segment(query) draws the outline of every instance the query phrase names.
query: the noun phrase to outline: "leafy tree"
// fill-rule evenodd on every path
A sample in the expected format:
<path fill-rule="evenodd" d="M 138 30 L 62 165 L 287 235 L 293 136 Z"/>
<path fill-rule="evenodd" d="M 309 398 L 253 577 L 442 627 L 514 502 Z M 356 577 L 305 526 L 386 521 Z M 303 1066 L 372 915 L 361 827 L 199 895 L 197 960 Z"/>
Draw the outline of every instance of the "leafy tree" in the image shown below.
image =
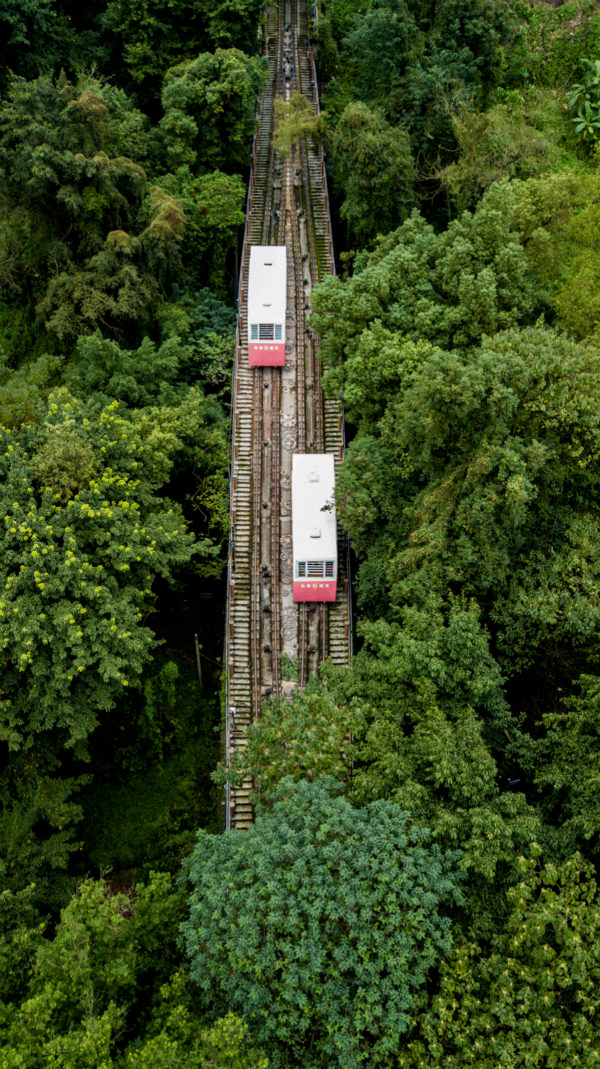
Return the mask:
<path fill-rule="evenodd" d="M 229 766 L 219 766 L 218 780 L 238 783 L 251 776 L 255 784 L 255 799 L 263 801 L 276 797 L 280 780 L 287 776 L 297 779 L 316 779 L 328 775 L 349 787 L 352 776 L 352 765 L 356 747 L 353 739 L 364 729 L 364 714 L 355 701 L 345 704 L 336 686 L 335 673 L 324 668 L 322 679 L 312 676 L 303 690 L 294 690 L 280 702 L 264 703 L 259 721 L 249 726 L 247 744 L 242 751 L 237 749 Z"/>
<path fill-rule="evenodd" d="M 547 679 L 561 664 L 576 675 L 579 659 L 590 655 L 598 623 L 593 592 L 597 579 L 593 548 L 598 519 L 594 472 L 597 465 L 596 356 L 563 337 L 539 329 L 501 334 L 468 357 L 434 353 L 396 404 L 390 404 L 382 425 L 380 458 L 384 464 L 375 483 L 364 485 L 361 438 L 354 443 L 339 488 L 338 506 L 359 551 L 365 551 L 383 572 L 380 552 L 385 552 L 388 587 L 394 604 L 421 602 L 424 590 L 444 592 L 448 585 L 485 606 L 501 665 L 512 672 L 535 664 Z M 375 543 L 364 543 L 366 517 L 382 533 Z"/>
<path fill-rule="evenodd" d="M 135 321 L 148 319 L 164 285 L 179 264 L 179 242 L 184 223 L 177 202 L 160 188 L 148 186 L 141 161 L 146 155 L 148 144 L 144 117 L 133 108 L 123 92 L 86 76 L 71 84 L 63 73 L 56 81 L 46 75 L 32 82 L 14 78 L 9 97 L 0 109 L 0 194 L 7 212 L 0 228 L 0 245 L 6 249 L 5 277 L 15 303 L 31 305 L 59 337 L 72 338 L 97 326 L 134 330 Z"/>
<path fill-rule="evenodd" d="M 239 175 L 227 175 L 220 171 L 194 176 L 188 166 L 182 166 L 172 175 L 166 175 L 161 180 L 162 186 L 173 194 L 182 210 L 185 223 L 182 250 L 185 266 L 182 276 L 189 288 L 208 283 L 223 296 L 230 292 L 229 279 L 226 275 L 227 263 L 236 244 L 239 231 L 244 222 L 245 188 Z"/>
<path fill-rule="evenodd" d="M 332 30 L 331 18 L 320 9 L 316 19 L 311 28 L 311 38 L 315 45 L 315 58 L 317 73 L 321 84 L 325 84 L 334 80 L 339 72 L 339 52 L 337 43 Z"/>
<path fill-rule="evenodd" d="M 307 97 L 296 91 L 292 91 L 287 101 L 280 97 L 275 97 L 276 126 L 274 136 L 274 145 L 277 150 L 285 155 L 303 137 L 316 143 L 322 141 L 325 133 L 326 117 L 323 113 L 317 115 Z"/>
<path fill-rule="evenodd" d="M 391 1064 L 399 1039 L 407 1028 L 413 1000 L 440 956 L 450 949 L 449 923 L 443 909 L 457 893 L 457 879 L 451 870 L 453 859 L 428 842 L 428 832 L 410 825 L 408 816 L 396 805 L 381 800 L 358 810 L 334 793 L 332 781 L 311 783 L 283 780 L 272 812 L 261 815 L 244 836 L 201 834 L 185 872 L 191 888 L 189 919 L 182 925 L 193 978 L 204 1002 L 218 1008 L 224 1004 L 243 1012 L 257 1041 L 269 1052 L 270 1064 L 277 1066 L 300 1060 L 308 1067 L 327 1064 L 350 1068 L 363 1064 Z"/>
<path fill-rule="evenodd" d="M 465 212 L 440 235 L 416 212 L 397 230 L 380 241 L 371 254 L 361 259 L 353 277 L 345 282 L 331 276 L 314 289 L 312 322 L 320 335 L 322 356 L 327 367 L 326 382 L 334 391 L 343 389 L 349 421 L 359 423 L 363 405 L 368 413 L 381 412 L 387 398 L 380 385 L 395 393 L 407 363 L 412 365 L 432 352 L 428 345 L 443 349 L 468 348 L 478 343 L 483 335 L 528 320 L 537 304 L 530 267 L 518 232 L 511 228 L 511 215 L 516 203 L 510 186 L 498 185 L 488 191 L 473 214 Z M 383 344 L 384 354 L 380 369 L 376 349 Z"/>
<path fill-rule="evenodd" d="M 160 282 L 166 283 L 179 267 L 179 243 L 185 225 L 178 202 L 157 186 L 150 190 L 150 221 L 138 237 L 132 237 L 122 229 L 108 232 L 103 248 L 80 267 L 72 266 L 51 278 L 44 298 L 38 302 L 36 311 L 45 321 L 47 329 L 64 339 L 72 339 L 81 334 L 101 328 L 121 334 L 125 331 L 134 336 L 151 328 L 153 311 L 161 296 Z"/>
<path fill-rule="evenodd" d="M 186 292 L 173 307 L 176 317 L 182 317 L 183 325 L 176 328 L 185 337 L 186 345 L 182 353 L 185 380 L 199 382 L 206 394 L 214 394 L 228 401 L 230 392 L 235 339 L 235 312 L 206 287 L 194 292 Z"/>
<path fill-rule="evenodd" d="M 403 612 L 401 623 L 360 622 L 359 633 L 364 642 L 348 672 L 325 671 L 322 679 L 312 678 L 305 689 L 264 709 L 260 721 L 250 728 L 247 749 L 233 757 L 229 768 L 220 767 L 217 778 L 235 783 L 251 775 L 255 784 L 255 799 L 270 805 L 277 797 L 282 777 L 316 780 L 331 773 L 339 780 L 350 800 L 359 805 L 385 797 L 411 813 L 414 820 L 427 825 L 443 848 L 462 848 L 459 867 L 470 875 L 466 899 L 469 921 L 481 931 L 495 925 L 491 915 L 499 906 L 497 889 L 514 875 L 513 857 L 541 832 L 540 814 L 520 794 L 504 789 L 496 752 L 506 741 L 504 730 L 509 721 L 500 672 L 489 649 L 489 638 L 479 623 L 475 607 L 455 603 L 446 618 L 441 608 L 436 612 L 432 605 Z"/>
<path fill-rule="evenodd" d="M 598 837 L 600 830 L 599 785 L 600 710 L 600 684 L 597 676 L 584 675 L 577 682 L 577 693 L 565 699 L 560 709 L 543 717 L 547 733 L 545 739 L 534 751 L 534 772 L 537 784 L 551 805 L 559 807 L 560 816 L 559 820 L 561 847 L 589 844 L 595 855 L 598 850 Z"/>
<path fill-rule="evenodd" d="M 44 53 L 50 40 L 52 24 L 56 16 L 52 0 L 3 0 L 0 4 L 0 85 L 5 88 L 8 70 L 14 71 L 20 74 L 37 73 L 36 64 L 44 61 Z"/>
<path fill-rule="evenodd" d="M 208 336 L 232 336 L 235 332 L 236 320 L 235 313 L 230 305 L 221 300 L 206 287 L 193 293 L 185 292 L 180 299 L 181 305 L 188 316 L 191 336 L 188 340 L 198 343 Z"/>
<path fill-rule="evenodd" d="M 174 170 L 184 166 L 196 167 L 206 173 L 220 167 L 237 169 L 246 166 L 249 160 L 249 142 L 253 132 L 256 98 L 267 74 L 262 60 L 249 57 L 239 50 L 218 48 L 214 53 L 202 53 L 193 60 L 179 64 L 167 72 L 162 97 L 164 115 L 160 123 L 169 169 Z"/>
<path fill-rule="evenodd" d="M 380 233 L 384 234 L 396 227 L 405 217 L 413 196 L 414 171 L 408 136 L 403 129 L 393 128 L 364 104 L 356 103 L 347 106 L 341 116 L 331 137 L 333 160 L 336 180 L 343 190 L 344 198 L 340 213 L 347 223 L 349 232 L 361 245 Z"/>
<path fill-rule="evenodd" d="M 230 1012 L 210 1026 L 199 1028 L 197 1020 L 188 1007 L 191 1002 L 190 998 L 185 999 L 185 989 L 182 972 L 175 976 L 171 985 L 165 985 L 160 993 L 165 1005 L 160 1008 L 164 1022 L 161 1031 L 137 1045 L 132 1044 L 127 1053 L 125 1064 L 129 1069 L 156 1069 L 157 1065 L 173 1065 L 181 1069 L 196 1069 L 199 1065 L 217 1069 L 268 1069 L 269 1059 L 256 1050 L 250 1041 L 248 1028 L 241 1018 Z"/>
<path fill-rule="evenodd" d="M 572 85 L 568 103 L 569 108 L 577 113 L 571 120 L 579 139 L 591 149 L 597 141 L 600 134 L 600 60 L 593 61 L 586 58 L 583 61 L 587 69 L 583 83 Z"/>
<path fill-rule="evenodd" d="M 325 18 L 317 20 L 316 35 L 324 40 L 326 52 L 325 70 L 334 74 L 326 99 L 326 107 L 333 117 L 342 111 L 334 106 L 339 80 L 352 104 L 357 100 L 382 114 L 402 143 L 403 155 L 412 153 L 418 174 L 417 190 L 426 201 L 435 195 L 431 181 L 432 174 L 455 157 L 457 145 L 452 123 L 453 115 L 484 101 L 494 81 L 500 77 L 502 46 L 511 34 L 505 6 L 493 0 L 449 0 L 437 5 L 389 0 L 352 8 L 338 0 L 331 0 L 325 7 Z M 349 162 L 349 170 L 359 187 L 365 169 L 360 156 Z M 365 189 L 360 191 L 363 208 L 370 203 Z M 407 174 L 406 160 L 400 173 Z M 338 66 L 336 46 L 339 46 L 340 62 Z M 359 205 L 355 217 L 360 218 Z"/>
<path fill-rule="evenodd" d="M 256 23 L 261 9 L 255 0 L 220 0 L 218 4 L 199 3 L 188 0 L 173 0 L 168 5 L 161 0 L 109 0 L 102 22 L 105 28 L 119 43 L 125 67 L 132 82 L 152 112 L 159 97 L 165 72 L 181 63 L 192 59 L 202 52 L 208 52 L 218 48 L 238 48 L 249 52 L 254 50 L 256 39 Z"/>
<path fill-rule="evenodd" d="M 197 381 L 208 394 L 215 394 L 225 405 L 229 404 L 231 393 L 232 370 L 235 347 L 235 334 L 217 334 L 213 332 L 198 333 L 191 327 L 187 337 L 188 345 L 185 352 L 189 357 L 187 369 L 192 381 Z"/>
<path fill-rule="evenodd" d="M 555 129 L 556 121 L 562 121 L 560 102 L 551 94 L 540 91 L 526 102 L 521 98 L 520 107 L 501 103 L 483 112 L 476 113 L 465 111 L 452 117 L 452 123 L 460 152 L 459 159 L 448 164 L 440 173 L 441 180 L 457 210 L 472 209 L 491 184 L 504 178 L 526 178 L 555 168 L 562 162 Z"/>
<path fill-rule="evenodd" d="M 446 54 L 438 55 L 434 49 L 433 53 L 417 58 L 409 67 L 398 91 L 390 97 L 385 111 L 391 122 L 402 124 L 409 132 L 414 156 L 418 164 L 424 193 L 423 206 L 424 211 L 432 190 L 427 182 L 427 178 L 455 156 L 457 148 L 456 139 L 452 123 L 452 115 L 472 106 L 472 92 L 454 66 L 453 57 Z"/>
<path fill-rule="evenodd" d="M 491 1065 L 555 1066 L 559 1069 L 578 1069 L 595 1065 L 600 1059 L 597 1024 L 600 910 L 596 882 L 578 854 L 559 867 L 549 864 L 540 866 L 538 847 L 530 859 L 520 858 L 521 881 L 508 892 L 508 914 L 503 932 L 493 940 L 489 951 L 474 943 L 456 942 L 452 957 L 440 967 L 440 988 L 428 1009 L 413 1018 L 412 1033 L 396 1064 L 402 1069 L 447 1069 L 458 1064 L 483 1069 Z"/>
<path fill-rule="evenodd" d="M 49 909 L 58 910 L 72 890 L 74 881 L 69 874 L 70 857 L 81 845 L 75 836 L 82 812 L 76 793 L 89 779 L 89 775 L 62 775 L 56 754 L 51 744 L 43 743 L 24 753 L 10 756 L 3 764 L 0 781 L 0 899 L 26 896 L 27 904 L 24 912 L 29 922 L 34 923 L 36 908 L 43 916 Z M 7 936 L 15 922 L 11 921 L 3 931 Z"/>
<path fill-rule="evenodd" d="M 449 66 L 467 82 L 478 82 L 484 91 L 501 78 L 502 66 L 501 46 L 510 38 L 510 10 L 496 0 L 444 0 L 437 10 L 432 37 L 433 50 L 438 53 L 438 61 Z"/>
<path fill-rule="evenodd" d="M 8 359 L 0 357 L 0 408 L 2 424 L 8 428 L 15 428 L 26 422 L 34 422 L 52 386 L 57 385 L 57 380 L 62 361 L 58 358 L 47 354 L 21 366 L 16 372 L 8 367 Z"/>
<path fill-rule="evenodd" d="M 73 392 L 78 393 L 84 398 L 93 396 L 95 401 L 101 400 L 110 403 L 114 398 L 131 407 L 144 407 L 157 402 L 169 384 L 176 380 L 181 360 L 181 346 L 178 338 L 170 338 L 158 347 L 146 336 L 137 350 L 126 350 L 120 347 L 117 342 L 101 336 L 100 332 L 78 339 L 75 355 L 69 365 L 66 378 Z"/>
<path fill-rule="evenodd" d="M 600 186 L 597 173 L 579 174 L 573 171 L 562 171 L 542 178 L 513 183 L 516 199 L 513 220 L 523 235 L 527 255 L 535 270 L 546 286 L 549 304 L 555 313 L 557 326 L 578 338 L 589 338 L 595 342 L 600 338 L 600 303 L 598 299 L 598 225 L 600 217 Z"/>
<path fill-rule="evenodd" d="M 594 789 L 584 763 L 570 795 L 562 795 L 559 770 L 543 740 L 544 717 L 569 691 L 580 672 L 594 672 L 599 619 L 597 554 L 598 364 L 596 352 L 541 328 L 501 333 L 467 354 L 435 352 L 408 371 L 394 400 L 388 400 L 378 424 L 354 439 L 337 484 L 337 509 L 361 558 L 358 604 L 375 620 L 362 626 L 368 647 L 357 659 L 351 693 L 377 712 L 359 749 L 354 787 L 360 797 L 391 796 L 429 825 L 443 843 L 462 842 L 464 864 L 476 877 L 469 887 L 472 924 L 488 926 L 499 905 L 488 900 L 492 885 L 508 878 L 513 856 L 530 837 L 540 835 L 539 817 L 566 820 L 562 843 L 550 834 L 547 841 L 560 853 L 582 832 L 583 803 L 577 791 Z M 500 789 L 502 768 L 509 774 L 515 766 L 537 814 L 522 795 Z M 537 794 L 532 782 L 535 775 L 539 785 L 556 783 L 555 793 Z M 504 676 L 512 713 L 502 701 L 500 672 Z M 474 675 L 465 692 L 465 669 Z M 496 691 L 480 690 L 495 679 Z"/>
<path fill-rule="evenodd" d="M 176 927 L 181 915 L 182 897 L 166 873 L 152 873 L 147 884 L 139 884 L 125 891 L 115 891 L 106 879 L 84 881 L 66 907 L 52 936 L 42 935 L 44 928 L 15 927 L 12 939 L 0 942 L 0 956 L 11 972 L 20 967 L 21 975 L 0 1004 L 0 1036 L 4 1065 L 13 1069 L 24 1065 L 36 1069 L 58 1064 L 65 1069 L 112 1069 L 113 1065 L 153 1069 L 159 1064 L 191 1069 L 201 1063 L 219 1069 L 266 1069 L 267 1061 L 248 1043 L 246 1026 L 231 1013 L 211 1024 L 198 1019 L 194 1011 L 194 1000 L 176 948 Z M 26 911 L 26 902 L 12 898 L 12 911 Z"/>
<path fill-rule="evenodd" d="M 169 470 L 179 439 L 140 423 L 136 426 L 117 416 L 115 401 L 90 422 L 83 407 L 64 395 L 51 398 L 42 423 L 11 432 L 1 430 L 2 504 L 3 525 L 2 556 L 3 679 L 1 736 L 12 750 L 31 743 L 37 734 L 51 731 L 69 745 L 82 749 L 101 712 L 114 704 L 122 690 L 136 680 L 153 644 L 153 634 L 143 621 L 155 574 L 169 575 L 173 567 L 189 560 L 193 549 L 179 509 L 158 497 L 156 492 Z"/>
<path fill-rule="evenodd" d="M 369 10 L 361 17 L 356 17 L 354 29 L 343 39 L 341 57 L 353 84 L 357 87 L 358 95 L 364 102 L 383 105 L 387 99 L 397 91 L 414 51 L 417 27 L 406 3 L 396 0 L 391 0 Z"/>
<path fill-rule="evenodd" d="M 370 6 L 367 0 L 329 0 L 323 12 L 317 12 L 317 20 L 324 16 L 329 20 L 333 34 L 338 41 L 348 34 L 356 24 L 357 16 L 364 16 Z"/>
<path fill-rule="evenodd" d="M 112 1067 L 114 1054 L 131 1028 L 144 1027 L 144 1008 L 179 965 L 174 939 L 182 898 L 173 888 L 167 874 L 152 874 L 148 884 L 135 886 L 130 893 L 114 892 L 105 880 L 86 880 L 63 910 L 53 938 L 37 939 L 30 954 L 22 999 L 3 1004 L 0 1016 L 0 1033 L 5 1064 L 16 1067 L 25 1064 L 35 1069 L 54 1064 L 76 1069 L 83 1067 Z"/>
<path fill-rule="evenodd" d="M 48 238 L 63 241 L 69 237 L 68 247 L 73 248 L 75 236 L 81 252 L 95 252 L 108 230 L 130 226 L 146 178 L 139 162 L 148 151 L 144 117 L 131 104 L 123 92 L 89 77 L 81 76 L 74 85 L 63 74 L 56 80 L 46 75 L 30 83 L 21 78 L 14 78 L 9 96 L 0 109 L 0 160 L 2 168 L 1 190 L 10 205 L 23 205 L 49 227 Z"/>
<path fill-rule="evenodd" d="M 504 58 L 505 63 L 504 84 L 511 87 L 537 86 L 546 87 L 562 93 L 567 86 L 584 75 L 586 57 L 597 55 L 600 42 L 600 21 L 593 5 L 583 0 L 578 0 L 573 7 L 562 4 L 555 8 L 551 5 L 531 5 L 524 3 L 514 4 L 515 30 Z"/>
<path fill-rule="evenodd" d="M 105 248 L 87 261 L 82 268 L 72 267 L 51 278 L 45 295 L 37 304 L 36 311 L 48 330 L 57 335 L 60 340 L 73 342 L 77 336 L 102 328 L 109 331 L 136 333 L 140 325 L 144 331 L 150 329 L 150 309 L 159 296 L 153 280 L 146 280 L 141 276 L 132 256 L 131 239 L 124 231 L 113 231 L 107 236 Z"/>
<path fill-rule="evenodd" d="M 206 44 L 204 21 L 198 6 L 187 0 L 178 0 L 166 6 L 162 0 L 145 0 L 141 3 L 130 0 L 109 0 L 102 20 L 105 28 L 119 43 L 122 60 L 131 81 L 141 94 L 143 101 L 151 106 L 155 98 L 159 97 L 165 71 L 185 58 L 190 57 L 202 50 Z M 117 60 L 115 68 L 120 67 Z"/>
<path fill-rule="evenodd" d="M 354 748 L 353 797 L 358 803 L 380 797 L 390 798 L 431 828 L 434 838 L 446 847 L 462 847 L 460 867 L 470 875 L 467 896 L 469 921 L 481 930 L 493 923 L 490 912 L 496 910 L 495 891 L 513 870 L 513 858 L 540 830 L 540 817 L 521 794 L 507 791 L 501 780 L 498 753 L 505 741 L 508 712 L 501 674 L 490 650 L 489 637 L 479 622 L 476 606 L 455 601 L 448 610 L 426 598 L 417 606 L 403 610 L 397 623 L 363 621 L 358 628 L 365 641 L 341 687 L 341 695 L 360 703 L 366 711 L 366 730 L 358 735 Z"/>
<path fill-rule="evenodd" d="M 18 1002 L 25 994 L 36 948 L 42 938 L 45 925 L 39 922 L 39 916 L 35 908 L 34 899 L 35 886 L 29 885 L 15 892 L 5 888 L 0 898 L 0 1015 L 6 1004 Z"/>

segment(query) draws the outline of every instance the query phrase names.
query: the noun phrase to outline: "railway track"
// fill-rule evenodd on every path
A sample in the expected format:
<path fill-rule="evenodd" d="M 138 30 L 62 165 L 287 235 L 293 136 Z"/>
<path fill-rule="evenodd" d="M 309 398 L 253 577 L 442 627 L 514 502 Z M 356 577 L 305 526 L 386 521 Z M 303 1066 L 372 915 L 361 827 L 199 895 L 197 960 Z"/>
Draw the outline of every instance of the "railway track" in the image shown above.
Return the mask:
<path fill-rule="evenodd" d="M 323 399 L 316 341 L 307 326 L 312 286 L 335 268 L 324 163 L 321 148 L 302 142 L 283 160 L 274 148 L 275 98 L 287 99 L 292 91 L 304 93 L 317 111 L 319 106 L 314 58 L 309 44 L 306 0 L 281 0 L 267 11 L 265 52 L 269 65 L 269 78 L 259 101 L 240 276 L 238 324 L 232 402 L 231 528 L 228 568 L 226 651 L 226 745 L 228 757 L 246 744 L 249 725 L 260 716 L 263 699 L 284 697 L 296 683 L 283 677 L 282 662 L 295 663 L 300 687 L 325 659 L 346 666 L 350 658 L 350 615 L 347 561 L 343 540 L 339 539 L 338 597 L 334 604 L 294 604 L 292 597 L 291 460 L 294 452 L 332 452 L 337 466 L 343 454 L 343 423 L 340 403 Z M 247 366 L 247 293 L 249 249 L 252 244 L 286 244 L 287 252 L 286 364 L 284 368 Z M 245 829 L 253 821 L 249 778 L 240 787 L 227 787 L 226 828 Z"/>

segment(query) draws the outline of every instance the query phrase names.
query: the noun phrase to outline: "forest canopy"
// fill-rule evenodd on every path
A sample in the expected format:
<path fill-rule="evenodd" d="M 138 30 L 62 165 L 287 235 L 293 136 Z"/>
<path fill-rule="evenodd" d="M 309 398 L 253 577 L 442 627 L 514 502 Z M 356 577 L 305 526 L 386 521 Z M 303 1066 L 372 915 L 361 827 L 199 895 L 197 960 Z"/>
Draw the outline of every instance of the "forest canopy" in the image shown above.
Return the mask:
<path fill-rule="evenodd" d="M 337 477 L 336 512 L 352 553 L 356 651 L 347 670 L 324 664 L 302 691 L 290 680 L 285 699 L 269 701 L 229 766 L 221 747 L 224 563 L 229 530 L 230 397 L 238 259 L 258 95 L 268 79 L 264 7 L 251 0 L 89 0 L 0 0 L 0 1060 L 6 1069 L 198 1069 L 326 1069 L 524 1066 L 540 1069 L 590 1069 L 599 1062 L 598 997 L 600 514 L 600 15 L 593 0 L 439 0 L 324 0 L 310 11 L 309 34 L 319 79 L 320 112 L 295 93 L 277 106 L 279 154 L 302 137 L 325 148 L 338 272 L 312 289 L 310 314 L 327 394 L 343 398 L 348 446 Z M 256 821 L 246 834 L 222 834 L 222 788 L 250 777 Z"/>

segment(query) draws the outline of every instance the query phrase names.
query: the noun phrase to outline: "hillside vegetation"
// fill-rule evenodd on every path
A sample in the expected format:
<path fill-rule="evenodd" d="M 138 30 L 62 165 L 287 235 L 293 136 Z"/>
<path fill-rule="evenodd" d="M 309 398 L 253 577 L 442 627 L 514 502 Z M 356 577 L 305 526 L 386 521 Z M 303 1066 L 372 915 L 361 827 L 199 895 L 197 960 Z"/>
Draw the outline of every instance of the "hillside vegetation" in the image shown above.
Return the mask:
<path fill-rule="evenodd" d="M 251 0 L 207 4 L 181 0 L 2 0 L 0 10 L 0 1060 L 1 1069 L 357 1069 L 362 1065 L 396 1069 L 589 1069 L 599 1063 L 600 622 L 600 14 L 591 0 L 555 5 L 538 0 L 322 0 L 311 20 L 325 117 L 294 116 L 298 126 L 325 140 L 340 272 L 313 291 L 312 328 L 319 333 L 326 391 L 343 395 L 350 443 L 338 483 L 337 508 L 355 559 L 356 654 L 350 670 L 323 669 L 303 691 L 267 708 L 234 768 L 219 767 L 219 695 L 236 261 L 257 95 L 267 74 L 260 52 L 263 9 Z M 219 783 L 249 773 L 256 779 L 257 822 L 246 835 L 221 835 Z M 280 133 L 282 147 L 294 138 L 292 115 Z M 202 656 L 203 690 L 196 674 L 194 635 Z"/>

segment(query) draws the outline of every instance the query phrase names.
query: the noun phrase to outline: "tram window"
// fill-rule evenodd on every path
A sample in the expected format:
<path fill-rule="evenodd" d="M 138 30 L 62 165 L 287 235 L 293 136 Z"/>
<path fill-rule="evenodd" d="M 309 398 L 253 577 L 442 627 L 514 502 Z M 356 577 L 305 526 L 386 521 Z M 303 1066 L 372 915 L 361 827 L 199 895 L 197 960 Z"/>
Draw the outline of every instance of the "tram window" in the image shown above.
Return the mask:
<path fill-rule="evenodd" d="M 250 331 L 250 341 L 258 341 L 258 324 L 251 324 Z"/>
<path fill-rule="evenodd" d="M 275 331 L 275 340 L 277 341 L 281 341 L 282 339 L 282 325 L 280 324 L 276 324 L 274 329 Z"/>
<path fill-rule="evenodd" d="M 323 561 L 308 561 L 308 576 L 312 578 L 323 578 Z"/>
<path fill-rule="evenodd" d="M 297 574 L 299 578 L 304 578 L 306 575 L 306 562 L 302 561 L 297 563 Z"/>
<path fill-rule="evenodd" d="M 259 326 L 259 340 L 268 341 L 272 341 L 274 338 L 274 324 L 261 323 Z"/>
<path fill-rule="evenodd" d="M 325 561 L 325 578 L 333 578 L 334 572 L 334 561 Z"/>

